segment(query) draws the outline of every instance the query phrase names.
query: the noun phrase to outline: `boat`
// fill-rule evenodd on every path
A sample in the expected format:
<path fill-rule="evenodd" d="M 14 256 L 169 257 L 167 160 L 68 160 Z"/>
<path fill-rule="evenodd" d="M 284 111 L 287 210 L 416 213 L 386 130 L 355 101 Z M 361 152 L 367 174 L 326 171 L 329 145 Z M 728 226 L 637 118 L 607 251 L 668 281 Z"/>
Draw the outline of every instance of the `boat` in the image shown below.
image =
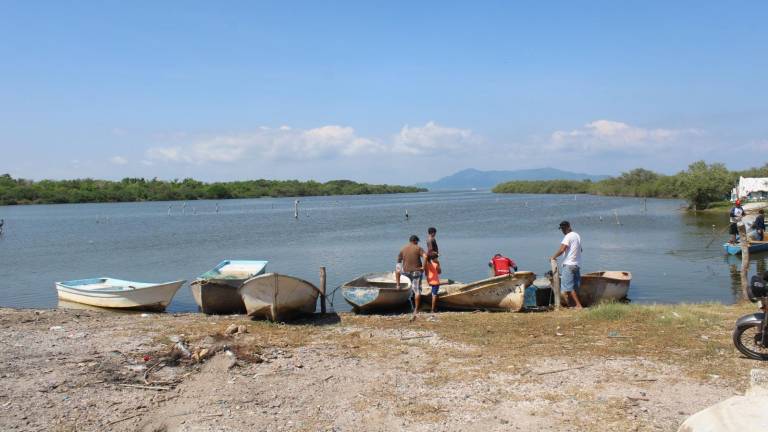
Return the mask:
<path fill-rule="evenodd" d="M 602 302 L 613 302 L 626 300 L 632 276 L 630 272 L 622 271 L 600 271 L 587 273 L 582 275 L 577 293 L 581 304 L 585 307 Z"/>
<path fill-rule="evenodd" d="M 168 305 L 177 291 L 186 281 L 182 280 L 159 283 L 136 282 L 106 277 L 74 280 L 55 283 L 59 300 L 104 308 L 132 310 L 163 311 Z"/>
<path fill-rule="evenodd" d="M 241 314 L 246 312 L 245 306 L 237 290 L 247 280 L 253 277 L 264 273 L 268 261 L 252 260 L 224 260 L 212 269 L 201 275 L 189 285 L 194 299 L 201 311 L 207 314 Z"/>
<path fill-rule="evenodd" d="M 535 273 L 526 271 L 519 271 L 512 274 L 497 276 L 466 284 L 457 283 L 440 286 L 444 293 L 439 293 L 438 306 L 448 309 L 469 310 L 506 311 L 515 312 L 523 309 L 525 288 L 531 285 L 535 279 Z"/>
<path fill-rule="evenodd" d="M 310 314 L 315 312 L 317 300 L 320 292 L 316 286 L 305 280 L 290 276 L 276 273 L 268 273 L 251 278 L 244 282 L 238 290 L 249 316 L 268 319 L 274 321 L 289 319 L 302 314 Z"/>
<path fill-rule="evenodd" d="M 396 285 L 394 272 L 367 273 L 341 286 L 342 295 L 347 303 L 351 305 L 354 311 L 358 313 L 380 310 L 390 310 L 404 308 L 409 304 L 410 293 L 410 279 L 404 275 L 400 275 L 400 289 Z"/>
<path fill-rule="evenodd" d="M 749 253 L 755 253 L 759 252 L 768 251 L 768 241 L 764 241 L 750 240 L 748 243 L 748 249 Z M 725 243 L 723 246 L 726 253 L 733 255 L 737 255 L 741 254 L 741 245 L 738 243 L 733 244 L 731 243 Z"/>

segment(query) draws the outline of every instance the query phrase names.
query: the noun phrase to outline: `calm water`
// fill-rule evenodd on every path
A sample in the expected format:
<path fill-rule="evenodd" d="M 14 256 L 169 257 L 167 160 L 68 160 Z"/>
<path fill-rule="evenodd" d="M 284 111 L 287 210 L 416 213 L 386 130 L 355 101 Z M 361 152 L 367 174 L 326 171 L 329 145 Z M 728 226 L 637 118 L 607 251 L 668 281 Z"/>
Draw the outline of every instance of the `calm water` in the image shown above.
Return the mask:
<path fill-rule="evenodd" d="M 299 220 L 293 219 L 293 198 L 218 201 L 220 213 L 216 214 L 216 201 L 189 201 L 183 214 L 181 202 L 18 206 L 0 207 L 0 218 L 6 219 L 6 233 L 0 240 L 0 305 L 20 307 L 54 307 L 57 303 L 54 281 L 101 276 L 143 281 L 191 280 L 224 259 L 269 259 L 268 269 L 317 282 L 319 266 L 328 267 L 328 291 L 362 273 L 392 270 L 398 251 L 412 232 L 425 239 L 428 226 L 437 226 L 444 276 L 467 282 L 488 276 L 487 261 L 497 251 L 514 258 L 521 269 L 542 273 L 549 269 L 548 260 L 562 238 L 557 222 L 567 218 L 583 238 L 583 271 L 630 270 L 633 274 L 630 296 L 634 302 L 697 302 L 710 300 L 733 302 L 738 291 L 738 258 L 725 258 L 722 252 L 723 233 L 713 240 L 713 224 L 722 230 L 726 217 L 689 215 L 679 210 L 682 202 L 671 200 L 650 200 L 586 196 L 526 195 L 500 195 L 481 192 L 442 192 L 401 195 L 302 198 Z M 179 291 L 168 310 L 175 311 L 197 310 L 187 286 Z M 349 310 L 338 293 L 334 299 L 335 310 Z M 765 269 L 767 259 L 758 256 L 753 268 Z M 410 219 L 403 218 L 407 208 Z"/>

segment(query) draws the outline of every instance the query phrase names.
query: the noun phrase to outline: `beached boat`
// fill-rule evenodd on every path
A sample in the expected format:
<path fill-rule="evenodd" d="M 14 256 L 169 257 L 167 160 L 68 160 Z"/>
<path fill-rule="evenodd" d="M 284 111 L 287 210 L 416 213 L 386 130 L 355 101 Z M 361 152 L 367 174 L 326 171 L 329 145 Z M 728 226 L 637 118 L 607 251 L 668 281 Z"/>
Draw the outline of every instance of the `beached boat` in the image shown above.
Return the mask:
<path fill-rule="evenodd" d="M 59 300 L 106 308 L 158 311 L 163 311 L 171 301 L 176 292 L 186 282 L 183 280 L 160 283 L 150 283 L 130 281 L 105 277 L 67 281 L 55 283 Z"/>
<path fill-rule="evenodd" d="M 535 279 L 535 274 L 527 271 L 520 271 L 509 275 L 497 276 L 467 284 L 456 283 L 440 286 L 444 293 L 439 293 L 438 306 L 442 308 L 464 310 L 517 311 L 522 309 L 524 301 L 524 292 L 526 287 L 532 284 Z"/>
<path fill-rule="evenodd" d="M 241 314 L 246 312 L 245 306 L 240 295 L 237 291 L 244 282 L 253 277 L 264 273 L 268 261 L 248 260 L 225 260 L 212 269 L 200 276 L 189 285 L 194 299 L 201 311 L 207 314 Z"/>
<path fill-rule="evenodd" d="M 749 253 L 755 253 L 759 252 L 768 251 L 768 241 L 762 241 L 750 240 L 748 243 L 748 249 Z M 733 255 L 741 255 L 741 245 L 738 243 L 733 244 L 729 243 L 725 243 L 723 246 L 726 253 Z"/>
<path fill-rule="evenodd" d="M 632 276 L 630 272 L 622 271 L 602 271 L 587 273 L 581 276 L 581 281 L 577 292 L 581 304 L 585 307 L 602 302 L 622 301 L 626 300 Z"/>
<path fill-rule="evenodd" d="M 394 272 L 383 272 L 363 275 L 342 285 L 341 289 L 343 298 L 353 307 L 354 312 L 366 312 L 380 310 L 388 310 L 404 308 L 409 304 L 410 290 L 410 279 L 404 275 L 400 275 L 400 290 L 396 286 Z"/>
<path fill-rule="evenodd" d="M 317 299 L 320 293 L 319 289 L 309 282 L 295 277 L 274 273 L 268 273 L 251 278 L 244 282 L 238 290 L 249 316 L 269 319 L 275 321 L 289 319 L 298 315 L 315 313 Z"/>

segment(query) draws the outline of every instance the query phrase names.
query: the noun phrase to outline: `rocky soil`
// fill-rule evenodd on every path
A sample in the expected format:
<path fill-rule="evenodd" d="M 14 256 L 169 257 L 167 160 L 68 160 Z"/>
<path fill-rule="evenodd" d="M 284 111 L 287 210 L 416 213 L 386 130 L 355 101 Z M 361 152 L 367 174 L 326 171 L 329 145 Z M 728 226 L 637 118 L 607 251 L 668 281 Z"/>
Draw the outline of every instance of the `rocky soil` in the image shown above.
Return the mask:
<path fill-rule="evenodd" d="M 637 348 L 639 335 L 648 329 L 616 324 L 609 328 L 579 312 L 559 312 L 556 320 L 546 314 L 436 313 L 410 321 L 408 315 L 378 316 L 331 315 L 286 325 L 252 321 L 242 316 L 211 317 L 198 314 L 120 314 L 93 311 L 0 309 L 0 407 L 0 430 L 88 431 L 92 430 L 159 431 L 387 431 L 528 430 L 551 431 L 674 431 L 689 414 L 745 390 L 749 368 L 761 366 L 738 355 L 728 343 L 727 325 L 742 309 L 725 310 L 722 321 L 707 335 L 700 334 L 705 327 L 676 327 L 676 333 L 690 331 L 702 351 L 690 355 L 663 355 L 664 348 L 653 345 Z"/>

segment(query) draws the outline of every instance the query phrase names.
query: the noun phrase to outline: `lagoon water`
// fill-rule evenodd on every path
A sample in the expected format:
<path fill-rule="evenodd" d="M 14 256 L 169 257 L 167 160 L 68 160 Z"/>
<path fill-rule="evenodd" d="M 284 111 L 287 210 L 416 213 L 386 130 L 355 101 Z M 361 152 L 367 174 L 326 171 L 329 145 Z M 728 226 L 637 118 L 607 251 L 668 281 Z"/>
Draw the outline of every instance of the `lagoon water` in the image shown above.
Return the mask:
<path fill-rule="evenodd" d="M 413 232 L 425 240 L 428 226 L 437 226 L 443 276 L 466 282 L 488 277 L 487 261 L 497 251 L 516 259 L 520 269 L 542 274 L 550 268 L 548 260 L 563 236 L 556 227 L 562 218 L 570 221 L 583 240 L 583 272 L 602 270 L 629 270 L 634 274 L 629 297 L 639 303 L 657 302 L 662 303 L 716 301 L 732 303 L 739 293 L 738 258 L 723 256 L 722 244 L 727 234 L 712 235 L 726 226 L 726 216 L 694 215 L 681 211 L 682 201 L 569 195 L 499 195 L 484 191 L 301 198 L 299 219 L 293 217 L 293 198 L 206 201 L 164 202 L 16 206 L 0 207 L 0 218 L 5 219 L 5 233 L 0 239 L 0 305 L 16 307 L 55 307 L 57 303 L 54 281 L 103 276 L 142 281 L 192 280 L 224 259 L 269 259 L 267 270 L 290 274 L 317 283 L 320 265 L 328 268 L 328 291 L 362 273 L 392 270 L 399 250 Z M 169 311 L 196 311 L 196 307 L 186 284 L 174 298 Z M 350 310 L 337 291 L 332 301 L 335 311 Z M 765 270 L 766 258 L 757 256 L 751 270 Z"/>

